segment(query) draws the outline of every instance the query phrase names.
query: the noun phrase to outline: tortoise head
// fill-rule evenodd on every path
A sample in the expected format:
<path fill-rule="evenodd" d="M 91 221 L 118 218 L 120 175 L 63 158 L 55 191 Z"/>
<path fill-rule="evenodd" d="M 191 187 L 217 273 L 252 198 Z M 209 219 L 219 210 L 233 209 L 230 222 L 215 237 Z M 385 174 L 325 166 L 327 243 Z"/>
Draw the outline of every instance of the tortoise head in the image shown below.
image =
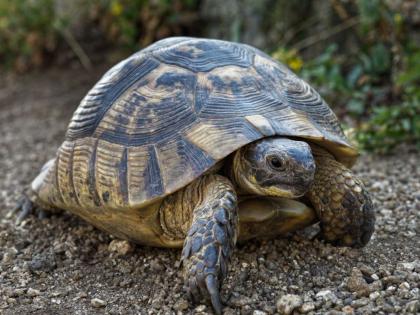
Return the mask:
<path fill-rule="evenodd" d="M 310 147 L 306 142 L 287 139 L 288 138 L 273 137 L 275 138 L 265 138 L 250 144 L 242 148 L 235 153 L 233 164 L 233 174 L 235 182 L 247 193 L 269 196 L 295 198 L 303 196 L 308 190 L 314 178 L 315 168 L 315 162 Z"/>

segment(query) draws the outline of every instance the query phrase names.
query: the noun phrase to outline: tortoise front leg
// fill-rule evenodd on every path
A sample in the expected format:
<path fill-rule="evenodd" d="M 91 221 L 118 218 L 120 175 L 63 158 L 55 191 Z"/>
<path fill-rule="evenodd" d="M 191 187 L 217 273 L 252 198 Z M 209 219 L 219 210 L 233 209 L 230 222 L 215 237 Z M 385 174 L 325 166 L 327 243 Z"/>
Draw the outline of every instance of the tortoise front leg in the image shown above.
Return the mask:
<path fill-rule="evenodd" d="M 356 177 L 349 169 L 334 159 L 332 156 L 322 149 L 315 147 L 313 151 L 316 161 L 316 171 L 314 181 L 308 193 L 308 196 L 316 211 L 321 223 L 321 236 L 326 240 L 334 244 L 341 246 L 363 247 L 367 244 L 374 230 L 375 215 L 371 199 L 361 180 Z"/>
<path fill-rule="evenodd" d="M 185 284 L 187 291 L 193 300 L 199 300 L 203 297 L 211 300 L 214 309 L 217 314 L 221 314 L 222 310 L 222 305 L 220 297 L 220 289 L 222 282 L 226 276 L 228 269 L 228 264 L 236 243 L 238 225 L 237 206 L 237 197 L 233 186 L 227 178 L 217 175 L 207 175 L 192 184 L 195 187 L 187 187 L 194 191 L 200 201 L 195 207 L 192 214 L 192 222 L 184 242 L 181 260 L 184 268 Z"/>

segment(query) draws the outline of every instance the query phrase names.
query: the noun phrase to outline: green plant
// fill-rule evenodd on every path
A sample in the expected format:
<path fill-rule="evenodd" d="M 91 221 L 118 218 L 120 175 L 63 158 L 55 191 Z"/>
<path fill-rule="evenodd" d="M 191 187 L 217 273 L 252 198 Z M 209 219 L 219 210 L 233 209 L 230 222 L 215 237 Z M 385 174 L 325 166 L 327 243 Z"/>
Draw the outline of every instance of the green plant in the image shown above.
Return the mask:
<path fill-rule="evenodd" d="M 404 58 L 405 68 L 397 77 L 396 82 L 400 87 L 404 86 L 409 89 L 413 90 L 414 89 L 413 93 L 420 97 L 420 87 L 419 89 L 420 83 L 420 47 L 411 45 L 407 48 L 407 52 Z"/>
<path fill-rule="evenodd" d="M 404 63 L 406 68 L 397 75 L 395 84 L 395 88 L 400 90 L 403 95 L 403 99 L 401 103 L 390 106 L 383 106 L 375 108 L 369 121 L 361 125 L 360 129 L 356 135 L 358 141 L 364 149 L 378 151 L 384 153 L 389 151 L 402 142 L 407 142 L 416 144 L 420 149 L 420 52 L 419 48 L 410 46 L 406 51 Z"/>
<path fill-rule="evenodd" d="M 363 149 L 386 153 L 402 142 L 416 144 L 420 147 L 420 101 L 418 97 L 410 98 L 398 105 L 378 107 L 374 109 L 371 119 L 366 123 L 362 124 L 356 135 L 357 140 Z"/>
<path fill-rule="evenodd" d="M 352 44 L 353 49 L 349 51 L 344 50 L 334 44 L 327 47 L 322 54 L 312 59 L 304 61 L 302 67 L 298 70 L 300 75 L 314 86 L 339 115 L 348 115 L 353 118 L 353 125 L 358 126 L 355 136 L 363 149 L 385 152 L 390 150 L 397 144 L 401 142 L 415 142 L 420 143 L 420 50 L 406 35 L 407 26 L 404 13 L 398 11 L 398 6 L 391 7 L 389 3 L 379 0 L 358 0 L 349 2 L 354 5 L 353 9 L 358 13 L 358 25 L 353 33 L 357 40 Z M 290 60 L 303 59 L 295 49 L 281 48 L 274 53 L 273 57 L 290 65 Z"/>
<path fill-rule="evenodd" d="M 91 11 L 95 12 L 94 20 L 98 20 L 100 26 L 105 33 L 106 37 L 114 43 L 116 42 L 131 50 L 137 49 L 163 37 L 180 34 L 193 24 L 196 19 L 196 11 L 198 4 L 198 0 L 174 0 L 176 1 L 164 0 L 151 1 L 145 0 L 96 0 L 89 3 L 91 6 Z"/>
<path fill-rule="evenodd" d="M 13 67 L 19 71 L 23 71 L 33 65 L 37 66 L 43 64 L 45 54 L 52 52 L 56 47 L 59 35 L 56 25 L 63 22 L 54 13 L 54 0 L 39 0 L 35 1 L 25 0 L 16 0 L 12 1 L 6 0 L 0 0 L 0 58 L 4 61 L 4 65 L 8 67 Z"/>
<path fill-rule="evenodd" d="M 79 19 L 66 11 L 58 13 L 56 0 L 0 0 L 0 57 L 3 62 L 1 66 L 22 72 L 34 67 L 43 65 L 49 56 L 53 56 L 59 47 L 69 47 L 86 68 L 90 68 L 90 61 L 74 34 L 70 26 L 78 23 L 87 30 L 94 29 L 95 36 L 103 42 L 109 41 L 115 47 L 126 48 L 130 51 L 136 50 L 154 41 L 167 36 L 191 33 L 192 26 L 197 20 L 197 12 L 198 0 L 157 0 L 153 1 L 143 0 L 104 0 L 76 1 L 71 9 L 78 11 Z M 66 44 L 60 46 L 61 42 Z"/>
<path fill-rule="evenodd" d="M 350 56 L 343 55 L 338 52 L 338 46 L 333 44 L 326 48 L 324 52 L 316 58 L 302 63 L 299 73 L 302 77 L 316 87 L 327 101 L 330 104 L 341 112 L 349 114 L 355 117 L 367 113 L 372 107 L 381 102 L 386 92 L 383 82 L 386 77 L 389 73 L 391 65 L 391 57 L 388 50 L 381 43 L 368 48 L 356 55 Z M 279 55 L 278 50 L 273 55 L 273 57 L 291 66 L 291 60 L 301 60 L 299 56 L 286 51 Z"/>
<path fill-rule="evenodd" d="M 298 54 L 296 50 L 291 49 L 287 49 L 283 47 L 280 47 L 271 54 L 273 58 L 278 60 L 286 64 L 294 71 L 300 71 L 303 65 L 303 61 L 301 57 Z"/>

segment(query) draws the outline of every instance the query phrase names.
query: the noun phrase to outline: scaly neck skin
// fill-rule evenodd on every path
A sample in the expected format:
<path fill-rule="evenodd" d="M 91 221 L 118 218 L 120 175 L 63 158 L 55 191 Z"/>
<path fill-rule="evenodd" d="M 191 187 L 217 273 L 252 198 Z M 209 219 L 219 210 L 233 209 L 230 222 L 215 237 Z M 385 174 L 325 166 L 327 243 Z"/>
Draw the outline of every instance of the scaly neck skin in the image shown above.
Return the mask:
<path fill-rule="evenodd" d="M 226 175 L 231 181 L 234 185 L 236 189 L 237 195 L 259 195 L 260 193 L 255 189 L 254 189 L 252 184 L 246 179 L 244 175 L 245 173 L 243 169 L 245 167 L 250 167 L 249 165 L 245 165 L 241 154 L 241 150 L 237 150 L 229 161 L 225 164 Z"/>

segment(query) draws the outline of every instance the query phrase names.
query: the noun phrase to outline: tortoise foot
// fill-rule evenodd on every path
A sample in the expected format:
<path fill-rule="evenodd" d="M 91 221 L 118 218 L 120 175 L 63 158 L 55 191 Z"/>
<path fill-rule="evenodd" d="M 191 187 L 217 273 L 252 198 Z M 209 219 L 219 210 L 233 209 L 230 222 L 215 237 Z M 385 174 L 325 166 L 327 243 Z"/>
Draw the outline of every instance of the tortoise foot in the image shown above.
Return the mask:
<path fill-rule="evenodd" d="M 359 248 L 365 246 L 369 241 L 374 230 L 375 217 L 374 208 L 369 194 L 361 180 L 356 177 L 352 172 L 343 165 L 332 159 L 325 158 L 324 160 L 318 160 L 314 183 L 308 195 L 318 214 L 321 224 L 321 237 L 325 240 L 337 246 L 347 246 Z"/>
<path fill-rule="evenodd" d="M 45 219 L 47 216 L 47 212 L 40 208 L 25 194 L 20 198 L 20 199 L 16 205 L 16 207 L 11 211 L 10 216 L 11 216 L 18 213 L 15 223 L 16 225 L 20 225 L 23 221 L 31 215 L 35 215 L 40 219 Z"/>
<path fill-rule="evenodd" d="M 226 276 L 228 269 L 228 264 L 236 241 L 237 217 L 236 196 L 227 192 L 222 198 L 199 208 L 194 211 L 194 219 L 184 243 L 181 261 L 184 267 L 185 289 L 193 302 L 197 302 L 203 299 L 211 301 L 216 314 L 222 314 L 222 304 L 220 294 L 220 289 L 222 282 Z"/>
<path fill-rule="evenodd" d="M 343 209 L 342 210 L 348 217 L 344 217 L 339 215 L 333 216 L 328 220 L 321 222 L 321 227 L 320 238 L 321 238 L 335 246 L 348 246 L 356 248 L 362 248 L 368 243 L 374 231 L 374 226 L 375 220 L 373 211 L 374 211 L 373 205 L 370 197 L 364 189 L 362 192 L 347 191 L 342 201 L 341 201 Z"/>

